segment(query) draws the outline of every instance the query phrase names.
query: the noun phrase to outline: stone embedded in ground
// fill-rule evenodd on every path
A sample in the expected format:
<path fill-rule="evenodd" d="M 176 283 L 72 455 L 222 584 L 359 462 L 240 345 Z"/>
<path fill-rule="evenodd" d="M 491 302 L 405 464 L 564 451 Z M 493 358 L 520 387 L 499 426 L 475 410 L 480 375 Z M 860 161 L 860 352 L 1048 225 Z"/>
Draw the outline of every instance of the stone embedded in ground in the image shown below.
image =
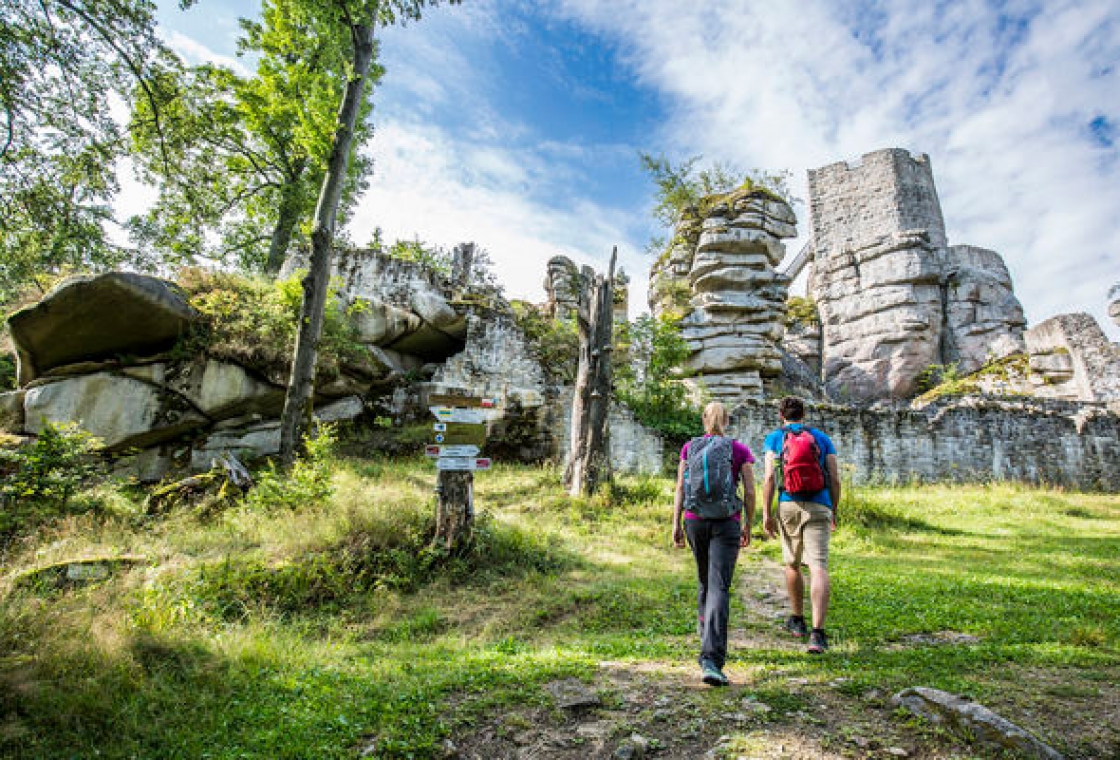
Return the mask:
<path fill-rule="evenodd" d="M 1022 756 L 1047 760 L 1060 760 L 1063 756 L 1055 750 L 1024 729 L 1009 721 L 983 705 L 940 690 L 924 687 L 913 687 L 893 695 L 891 702 L 897 707 L 902 707 L 936 725 L 943 726 L 971 740 L 997 749 L 1010 750 Z"/>
<path fill-rule="evenodd" d="M 125 355 L 148 356 L 171 348 L 198 316 L 175 286 L 157 278 L 131 273 L 114 272 L 101 275 L 73 277 L 64 280 L 36 304 L 17 311 L 8 320 L 19 363 L 18 378 L 22 386 L 54 368 L 83 361 L 95 361 Z"/>
<path fill-rule="evenodd" d="M 14 579 L 13 584 L 17 587 L 67 586 L 88 584 L 103 581 L 133 567 L 148 562 L 147 558 L 141 555 L 124 555 L 115 557 L 103 557 L 66 560 L 24 572 Z"/>
<path fill-rule="evenodd" d="M 555 700 L 558 707 L 568 710 L 575 710 L 599 706 L 601 702 L 600 697 L 579 680 L 574 678 L 569 678 L 545 684 L 544 688 Z"/>

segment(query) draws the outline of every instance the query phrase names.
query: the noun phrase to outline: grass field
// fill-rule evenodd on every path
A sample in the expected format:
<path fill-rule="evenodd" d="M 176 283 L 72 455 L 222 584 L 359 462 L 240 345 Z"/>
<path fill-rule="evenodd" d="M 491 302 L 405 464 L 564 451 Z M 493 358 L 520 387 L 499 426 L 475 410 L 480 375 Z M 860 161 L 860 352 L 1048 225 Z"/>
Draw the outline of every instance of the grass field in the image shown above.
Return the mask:
<path fill-rule="evenodd" d="M 555 469 L 503 465 L 477 476 L 478 531 L 471 552 L 453 559 L 431 549 L 434 475 L 428 462 L 343 460 L 332 463 L 333 497 L 293 508 L 243 504 L 200 510 L 183 505 L 157 515 L 146 514 L 139 493 L 103 486 L 80 497 L 90 510 L 44 523 L 7 541 L 0 592 L 0 756 L 18 758 L 348 758 L 367 748 L 378 757 L 438 757 L 445 737 L 466 735 L 504 713 L 551 715 L 543 683 L 570 675 L 592 683 L 604 661 L 653 677 L 691 667 L 695 654 L 693 573 L 690 554 L 669 547 L 670 480 L 625 478 L 592 501 L 564 496 Z M 1120 734 L 1086 728 L 1103 717 L 1120 681 L 1120 497 L 995 485 L 962 487 L 852 488 L 833 545 L 832 651 L 821 659 L 767 638 L 775 621 L 749 613 L 755 578 L 780 555 L 775 542 L 759 541 L 741 560 L 741 592 L 732 610 L 742 643 L 731 653 L 731 677 L 769 706 L 773 726 L 814 707 L 788 684 L 831 684 L 852 700 L 920 684 L 962 693 L 1003 709 L 1074 758 L 1120 751 Z M 16 580 L 25 571 L 67 559 L 142 554 L 146 561 L 101 583 L 62 588 Z M 933 756 L 956 756 L 957 740 L 914 726 Z M 916 646 L 915 635 L 975 636 L 959 645 Z M 690 692 L 689 700 L 722 710 L 719 692 Z"/>

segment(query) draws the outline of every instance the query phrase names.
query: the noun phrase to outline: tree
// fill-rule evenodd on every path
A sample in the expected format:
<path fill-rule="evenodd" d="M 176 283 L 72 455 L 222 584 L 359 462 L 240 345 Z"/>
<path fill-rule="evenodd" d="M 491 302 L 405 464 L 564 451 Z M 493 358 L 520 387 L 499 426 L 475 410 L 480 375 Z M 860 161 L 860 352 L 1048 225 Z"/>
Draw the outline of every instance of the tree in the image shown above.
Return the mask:
<path fill-rule="evenodd" d="M 144 179 L 160 188 L 158 201 L 146 214 L 129 221 L 134 239 L 166 256 L 190 260 L 200 256 L 222 260 L 232 259 L 244 268 L 277 274 L 294 237 L 310 224 L 316 196 L 326 170 L 337 111 L 351 57 L 349 33 L 326 17 L 294 11 L 288 4 L 265 0 L 260 21 L 242 20 L 240 51 L 259 55 L 255 76 L 244 78 L 223 67 L 205 65 L 196 67 L 170 66 L 163 75 L 158 121 L 145 98 L 136 99 L 131 127 L 137 164 Z M 353 158 L 348 165 L 339 213 L 344 216 L 363 187 L 371 163 L 356 151 L 370 137 L 368 101 L 364 101 L 355 130 Z M 383 72 L 374 64 L 366 80 L 367 92 Z"/>
<path fill-rule="evenodd" d="M 699 433 L 699 412 L 689 400 L 689 389 L 680 381 L 687 373 L 681 369 L 691 353 L 687 342 L 681 334 L 678 316 L 666 314 L 655 317 L 643 313 L 629 327 L 629 363 L 618 372 L 618 396 L 643 424 L 672 437 L 690 437 Z"/>
<path fill-rule="evenodd" d="M 607 276 L 596 275 L 590 267 L 584 267 L 580 275 L 577 314 L 579 333 L 579 359 L 572 406 L 570 458 L 565 474 L 565 484 L 572 496 L 593 494 L 601 483 L 610 479 L 609 437 L 608 420 L 611 397 L 611 354 L 613 346 L 613 289 L 617 251 L 616 247 L 612 252 Z"/>
<path fill-rule="evenodd" d="M 112 241 L 104 226 L 113 221 L 111 201 L 118 188 L 114 164 L 126 153 L 127 142 L 112 114 L 112 96 L 127 98 L 136 85 L 146 99 L 154 96 L 150 86 L 157 61 L 165 50 L 154 33 L 153 3 L 141 0 L 0 0 L 0 302 L 25 287 L 71 269 L 106 269 L 128 262 L 139 266 L 133 252 Z"/>
<path fill-rule="evenodd" d="M 312 249 L 309 270 L 302 283 L 304 293 L 292 367 L 281 423 L 281 462 L 288 467 L 294 462 L 297 447 L 309 416 L 318 345 L 322 330 L 330 272 L 331 248 L 357 122 L 362 109 L 374 54 L 374 35 L 377 26 L 419 19 L 425 6 L 436 6 L 440 0 L 275 0 L 276 9 L 294 19 L 306 19 L 315 24 L 335 25 L 349 33 L 351 47 L 347 81 L 338 115 L 326 172 L 316 207 L 311 235 Z"/>
<path fill-rule="evenodd" d="M 668 157 L 639 153 L 640 163 L 656 185 L 655 204 L 652 215 L 666 227 L 673 228 L 688 208 L 699 206 L 704 198 L 727 193 L 742 188 L 755 189 L 792 204 L 799 201 L 792 194 L 788 186 L 790 172 L 769 173 L 758 169 L 746 171 L 731 164 L 718 162 L 707 168 L 697 169 L 701 155 L 689 157 L 675 167 Z"/>

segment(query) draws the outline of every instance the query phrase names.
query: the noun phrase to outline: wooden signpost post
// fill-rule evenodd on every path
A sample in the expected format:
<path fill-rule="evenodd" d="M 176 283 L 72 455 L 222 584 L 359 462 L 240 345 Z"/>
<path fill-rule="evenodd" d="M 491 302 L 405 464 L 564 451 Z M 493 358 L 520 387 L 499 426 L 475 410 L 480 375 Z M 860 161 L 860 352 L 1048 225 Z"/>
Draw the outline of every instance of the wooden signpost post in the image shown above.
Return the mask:
<path fill-rule="evenodd" d="M 437 421 L 433 425 L 433 442 L 425 448 L 425 455 L 434 459 L 438 473 L 437 486 L 437 517 L 435 541 L 449 551 L 455 551 L 466 543 L 471 536 L 474 515 L 473 494 L 473 471 L 490 469 L 491 459 L 477 457 L 486 439 L 486 423 L 499 401 L 493 398 L 451 394 L 432 394 L 429 398 L 430 410 Z"/>

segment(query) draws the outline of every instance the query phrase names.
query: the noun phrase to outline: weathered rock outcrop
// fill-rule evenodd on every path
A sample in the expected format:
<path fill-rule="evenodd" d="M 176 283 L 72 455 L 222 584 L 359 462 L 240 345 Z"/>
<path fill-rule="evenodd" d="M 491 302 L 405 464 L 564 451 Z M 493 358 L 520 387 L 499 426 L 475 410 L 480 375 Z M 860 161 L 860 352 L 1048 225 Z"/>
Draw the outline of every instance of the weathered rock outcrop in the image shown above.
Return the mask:
<path fill-rule="evenodd" d="M 957 364 L 962 372 L 971 372 L 990 360 L 1023 351 L 1024 313 L 1013 293 L 1010 275 L 998 252 L 965 245 L 949 247 L 928 157 L 892 149 L 866 154 L 858 164 L 837 163 L 809 172 L 814 254 L 810 290 L 818 304 L 823 324 L 823 376 L 834 398 L 861 403 L 911 396 L 921 373 L 933 364 Z"/>
<path fill-rule="evenodd" d="M 1120 348 L 1109 341 L 1094 318 L 1089 313 L 1058 315 L 1043 322 L 1027 331 L 1026 336 L 1035 395 L 1041 398 L 1052 398 L 1103 403 L 1120 403 Z"/>
<path fill-rule="evenodd" d="M 824 377 L 833 396 L 842 400 L 865 401 L 906 397 L 914 391 L 917 377 L 932 364 L 941 363 L 942 300 L 937 252 L 924 231 L 914 230 L 882 237 L 867 245 L 821 255 L 814 262 L 812 289 L 821 313 L 823 332 L 822 356 Z"/>
<path fill-rule="evenodd" d="M 66 278 L 36 304 L 16 312 L 8 320 L 19 362 L 18 383 L 25 385 L 48 371 L 61 366 L 125 355 L 150 355 L 171 347 L 185 332 L 196 316 L 184 298 L 173 285 L 160 279 L 132 273 L 113 272 L 101 275 Z"/>
<path fill-rule="evenodd" d="M 742 190 L 706 199 L 703 210 L 686 216 L 676 230 L 675 243 L 651 272 L 650 298 L 655 314 L 669 308 L 680 308 L 684 313 L 680 329 L 692 352 L 687 367 L 695 372 L 714 398 L 733 403 L 742 399 L 762 397 L 764 381 L 780 376 L 783 364 L 778 343 L 783 333 L 788 280 L 774 269 L 786 254 L 782 239 L 796 236 L 795 217 L 788 204 L 764 192 Z"/>
<path fill-rule="evenodd" d="M 1026 322 L 1022 307 L 1014 293 L 1010 274 L 1001 256 L 992 250 L 966 245 L 948 247 L 942 269 L 943 277 L 945 328 L 941 359 L 943 364 L 956 364 L 961 372 L 972 372 L 990 361 L 1025 351 L 1023 335 Z"/>
<path fill-rule="evenodd" d="M 555 256 L 547 263 L 547 271 L 544 287 L 547 294 L 547 299 L 544 310 L 547 315 L 555 319 L 568 319 L 574 317 L 577 306 L 579 269 L 572 260 L 565 256 Z"/>
<path fill-rule="evenodd" d="M 441 362 L 464 347 L 466 335 L 466 310 L 456 303 L 457 288 L 451 280 L 415 262 L 399 260 L 376 252 L 345 249 L 337 252 L 332 263 L 332 277 L 340 283 L 339 292 L 344 302 L 342 306 L 357 317 L 360 339 L 367 345 L 382 349 L 378 356 L 390 370 L 405 371 L 428 362 Z M 285 263 L 281 275 L 289 276 L 306 265 L 306 252 L 295 252 Z M 458 268 L 467 268 L 460 253 Z"/>
<path fill-rule="evenodd" d="M 1109 315 L 1116 324 L 1120 326 L 1120 283 L 1115 283 L 1109 291 L 1108 300 L 1108 311 Z"/>

